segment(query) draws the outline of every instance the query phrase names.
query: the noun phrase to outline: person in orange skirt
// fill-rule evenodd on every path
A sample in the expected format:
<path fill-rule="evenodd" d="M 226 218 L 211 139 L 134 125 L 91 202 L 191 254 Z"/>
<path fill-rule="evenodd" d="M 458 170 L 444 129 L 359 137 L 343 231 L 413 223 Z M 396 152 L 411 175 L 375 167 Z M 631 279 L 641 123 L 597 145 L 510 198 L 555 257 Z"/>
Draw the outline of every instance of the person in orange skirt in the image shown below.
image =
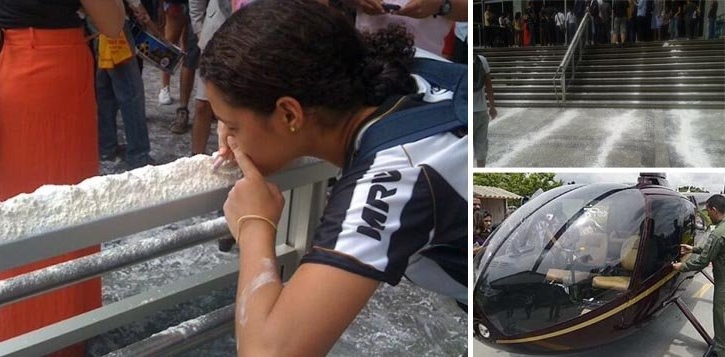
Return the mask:
<path fill-rule="evenodd" d="M 125 14 L 121 0 L 62 0 L 42 4 L 38 1 L 16 0 L 0 0 L 0 27 L 3 39 L 0 51 L 0 202 L 21 193 L 29 193 L 45 184 L 76 184 L 84 179 L 98 174 L 99 170 L 93 59 L 85 38 L 80 9 L 94 18 L 101 33 L 116 37 L 123 28 Z M 100 279 L 94 280 L 0 307 L 0 342 L 97 307 L 101 306 Z M 91 247 L 80 251 L 0 272 L 0 280 L 98 251 L 98 247 Z M 63 351 L 57 355 L 84 355 L 84 345 L 79 345 Z"/>

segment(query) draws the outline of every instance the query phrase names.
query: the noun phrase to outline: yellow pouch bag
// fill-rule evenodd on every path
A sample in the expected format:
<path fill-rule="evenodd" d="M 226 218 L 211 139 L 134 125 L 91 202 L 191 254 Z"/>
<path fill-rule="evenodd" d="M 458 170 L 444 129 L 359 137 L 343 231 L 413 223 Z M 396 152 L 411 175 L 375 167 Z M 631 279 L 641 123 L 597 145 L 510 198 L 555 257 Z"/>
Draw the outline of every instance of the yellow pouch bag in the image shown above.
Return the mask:
<path fill-rule="evenodd" d="M 121 32 L 118 37 L 113 38 L 100 34 L 98 40 L 98 66 L 102 69 L 112 69 L 117 65 L 125 62 L 129 60 L 133 57 L 133 53 L 124 32 Z"/>

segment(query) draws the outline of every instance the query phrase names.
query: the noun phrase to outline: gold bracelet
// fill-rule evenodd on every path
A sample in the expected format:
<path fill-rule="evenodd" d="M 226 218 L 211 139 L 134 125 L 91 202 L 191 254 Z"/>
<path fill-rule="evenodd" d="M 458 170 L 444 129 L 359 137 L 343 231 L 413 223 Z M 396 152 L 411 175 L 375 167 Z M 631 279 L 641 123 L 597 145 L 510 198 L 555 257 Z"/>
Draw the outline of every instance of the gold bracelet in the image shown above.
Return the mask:
<path fill-rule="evenodd" d="M 266 222 L 270 224 L 276 233 L 277 231 L 277 227 L 275 223 L 271 220 L 263 216 L 259 215 L 244 215 L 240 217 L 239 217 L 237 221 L 237 224 L 238 234 L 237 238 L 238 240 L 241 232 L 241 226 L 244 221 L 255 219 L 261 220 Z"/>

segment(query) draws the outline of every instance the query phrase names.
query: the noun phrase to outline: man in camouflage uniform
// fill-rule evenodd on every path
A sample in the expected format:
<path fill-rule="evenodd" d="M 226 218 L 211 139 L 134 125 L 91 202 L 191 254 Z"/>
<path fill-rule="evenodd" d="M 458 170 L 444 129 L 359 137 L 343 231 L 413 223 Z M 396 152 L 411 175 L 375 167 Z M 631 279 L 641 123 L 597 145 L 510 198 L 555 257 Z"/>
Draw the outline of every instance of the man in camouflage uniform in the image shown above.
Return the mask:
<path fill-rule="evenodd" d="M 715 227 L 711 232 L 704 246 L 700 247 L 693 247 L 689 245 L 683 244 L 681 250 L 683 254 L 691 252 L 695 254 L 685 262 L 673 264 L 673 268 L 681 272 L 702 270 L 712 262 L 714 278 L 713 315 L 715 352 L 720 356 L 725 356 L 725 196 L 717 194 L 709 198 L 706 203 L 706 210 Z"/>

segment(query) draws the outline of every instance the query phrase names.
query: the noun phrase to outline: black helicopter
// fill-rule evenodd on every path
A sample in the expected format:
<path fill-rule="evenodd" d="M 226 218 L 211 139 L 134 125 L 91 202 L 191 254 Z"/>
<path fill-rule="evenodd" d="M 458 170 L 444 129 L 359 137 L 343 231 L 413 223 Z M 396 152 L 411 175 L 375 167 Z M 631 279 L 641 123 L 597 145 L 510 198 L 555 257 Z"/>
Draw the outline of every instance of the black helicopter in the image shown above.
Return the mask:
<path fill-rule="evenodd" d="M 680 256 L 680 244 L 693 244 L 697 229 L 705 229 L 698 215 L 696 201 L 671 189 L 664 174 L 641 174 L 636 185 L 612 184 L 565 185 L 540 194 L 527 202 L 513 213 L 490 235 L 483 250 L 474 259 L 474 282 L 473 305 L 474 335 L 478 340 L 495 348 L 519 353 L 536 354 L 558 354 L 589 349 L 620 339 L 642 328 L 671 304 L 676 304 L 688 318 L 708 344 L 712 347 L 712 340 L 678 295 L 696 273 L 678 273 L 672 269 L 671 262 L 686 259 Z"/>

